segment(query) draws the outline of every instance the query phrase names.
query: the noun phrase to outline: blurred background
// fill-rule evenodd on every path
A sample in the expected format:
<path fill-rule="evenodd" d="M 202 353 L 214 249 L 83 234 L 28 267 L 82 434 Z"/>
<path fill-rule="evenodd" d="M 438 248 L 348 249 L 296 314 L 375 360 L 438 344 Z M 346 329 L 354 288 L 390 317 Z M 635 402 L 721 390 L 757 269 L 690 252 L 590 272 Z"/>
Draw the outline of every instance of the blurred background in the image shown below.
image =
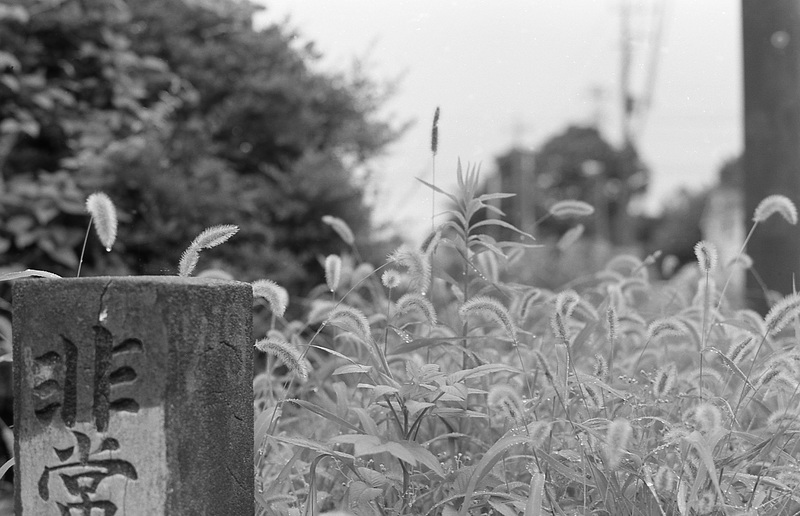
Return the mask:
<path fill-rule="evenodd" d="M 453 189 L 458 161 L 481 166 L 482 192 L 514 192 L 517 196 L 499 203 L 508 221 L 533 234 L 544 247 L 533 251 L 516 273 L 520 280 L 554 289 L 598 269 L 614 254 L 651 255 L 653 277 L 669 279 L 694 261 L 693 244 L 705 238 L 718 246 L 723 263 L 736 255 L 749 228 L 752 209 L 766 194 L 781 193 L 798 202 L 800 179 L 800 3 L 790 0 L 620 0 L 391 2 L 310 0 L 1 0 L 0 5 L 0 272 L 34 268 L 74 276 L 89 222 L 83 202 L 94 190 L 107 192 L 119 209 L 119 237 L 111 253 L 90 237 L 83 266 L 84 275 L 174 274 L 182 251 L 201 230 L 215 224 L 238 224 L 242 230 L 228 243 L 202 257 L 199 270 L 220 269 L 239 280 L 270 278 L 287 288 L 300 306 L 305 292 L 321 282 L 323 256 L 349 249 L 321 217 L 332 214 L 355 231 L 359 258 L 379 265 L 400 242 L 420 243 L 448 205 L 415 178 Z M 800 261 L 800 239 L 779 221 L 770 221 L 748 248 L 760 276 L 739 274 L 730 290 L 737 302 L 765 308 L 768 291 L 790 292 Z M 579 224 L 543 219 L 551 205 L 563 199 L 580 199 L 595 206 L 595 215 Z M 431 125 L 435 108 L 440 108 L 438 153 L 431 153 Z M 0 310 L 9 311 L 7 286 L 2 285 Z M 10 400 L 0 414 L 9 423 Z M 7 390 L 8 367 L 0 372 Z"/>
<path fill-rule="evenodd" d="M 313 42 L 322 55 L 316 65 L 322 70 L 345 70 L 355 65 L 396 86 L 381 111 L 400 121 L 413 122 L 401 139 L 389 145 L 387 154 L 376 167 L 377 220 L 403 220 L 405 227 L 420 231 L 429 226 L 426 202 L 431 194 L 409 177 L 431 178 L 430 157 L 423 152 L 429 144 L 431 116 L 436 105 L 442 108 L 438 179 L 445 185 L 453 183 L 456 160 L 481 164 L 485 175 L 498 171 L 497 158 L 513 149 L 534 153 L 572 126 L 596 129 L 603 141 L 619 149 L 631 143 L 650 170 L 647 189 L 635 207 L 638 212 L 655 213 L 683 187 L 695 192 L 715 184 L 722 164 L 740 153 L 742 142 L 741 11 L 737 1 L 721 0 L 694 2 L 687 0 L 533 2 L 514 0 L 498 5 L 477 1 L 443 2 L 408 1 L 383 3 L 364 1 L 335 2 L 278 0 L 262 3 L 268 8 L 256 15 L 256 24 L 281 23 L 298 29 L 300 43 Z"/>

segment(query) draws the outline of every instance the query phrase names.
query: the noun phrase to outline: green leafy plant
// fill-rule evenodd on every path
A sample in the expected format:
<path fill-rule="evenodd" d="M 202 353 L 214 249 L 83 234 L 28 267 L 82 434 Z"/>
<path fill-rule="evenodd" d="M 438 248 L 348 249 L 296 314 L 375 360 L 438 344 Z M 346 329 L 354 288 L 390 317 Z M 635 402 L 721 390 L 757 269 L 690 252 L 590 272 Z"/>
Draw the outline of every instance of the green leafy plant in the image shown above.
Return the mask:
<path fill-rule="evenodd" d="M 800 360 L 796 345 L 800 299 L 794 294 L 776 304 L 766 317 L 729 307 L 710 272 L 733 273 L 746 254 L 721 267 L 711 243 L 698 242 L 694 286 L 687 292 L 678 285 L 653 280 L 648 272 L 656 257 L 617 256 L 600 272 L 573 289 L 556 292 L 515 283 L 505 272 L 533 243 L 531 237 L 496 217 L 473 222 L 480 210 L 502 215 L 489 201 L 509 194 L 478 195 L 478 170 L 458 168 L 458 192 L 450 193 L 425 183 L 451 202 L 446 219 L 418 249 L 402 245 L 378 268 L 345 255 L 325 258 L 326 283 L 313 291 L 302 320 L 274 317 L 268 334 L 256 345 L 270 357 L 254 381 L 257 498 L 260 514 L 315 515 L 330 511 L 354 515 L 601 514 L 693 515 L 710 514 L 793 514 L 800 510 L 800 466 L 798 459 Z M 589 216 L 592 207 L 572 200 L 554 205 L 551 216 Z M 522 241 L 496 241 L 486 229 L 493 226 L 513 231 Z M 772 199 L 773 210 L 792 222 L 789 200 Z M 763 207 L 754 219 L 754 225 L 768 217 Z"/>

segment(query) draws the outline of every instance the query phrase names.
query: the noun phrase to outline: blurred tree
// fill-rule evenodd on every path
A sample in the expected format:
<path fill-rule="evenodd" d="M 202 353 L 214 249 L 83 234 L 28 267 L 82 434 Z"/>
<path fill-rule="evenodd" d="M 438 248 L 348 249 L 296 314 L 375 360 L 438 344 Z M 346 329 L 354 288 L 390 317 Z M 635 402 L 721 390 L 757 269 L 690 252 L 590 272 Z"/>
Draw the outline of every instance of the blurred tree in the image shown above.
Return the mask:
<path fill-rule="evenodd" d="M 5 183 L 0 218 L 0 249 L 5 250 L 5 263 L 69 273 L 74 271 L 88 218 L 83 213 L 83 198 L 93 190 L 104 189 L 119 206 L 121 223 L 116 252 L 107 254 L 91 241 L 86 264 L 95 270 L 114 273 L 174 273 L 180 253 L 197 233 L 212 224 L 236 223 L 243 229 L 231 242 L 209 254 L 207 265 L 222 263 L 240 279 L 269 276 L 290 288 L 306 288 L 320 279 L 317 256 L 343 249 L 343 244 L 319 218 L 328 213 L 344 219 L 362 239 L 369 230 L 369 209 L 362 198 L 370 160 L 400 133 L 393 125 L 375 116 L 387 92 L 357 70 L 348 76 L 322 73 L 309 66 L 317 56 L 312 46 L 296 48 L 296 35 L 277 25 L 257 31 L 252 28 L 253 4 L 247 1 L 147 0 L 109 2 L 97 0 L 51 2 L 19 0 L 0 7 L 0 165 Z"/>
<path fill-rule="evenodd" d="M 697 262 L 694 252 L 694 245 L 703 238 L 701 223 L 709 195 L 708 189 L 695 192 L 685 189 L 680 189 L 668 198 L 664 204 L 662 211 L 658 216 L 642 222 L 640 239 L 645 242 L 646 253 L 661 251 L 661 257 L 674 256 L 678 260 L 675 266 L 676 271 L 680 266 Z"/>
<path fill-rule="evenodd" d="M 635 155 L 618 150 L 605 140 L 596 127 L 569 126 L 565 130 L 546 141 L 536 153 L 527 153 L 516 148 L 498 158 L 500 181 L 496 187 L 522 195 L 518 197 L 504 200 L 501 207 L 509 216 L 512 223 L 529 231 L 533 230 L 533 221 L 542 219 L 551 205 L 560 200 L 569 199 L 583 200 L 594 206 L 597 213 L 587 223 L 589 233 L 616 244 L 629 244 L 629 239 L 623 234 L 630 230 L 622 226 L 630 223 L 626 212 L 631 195 L 642 194 L 647 186 L 648 172 Z M 572 223 L 546 219 L 535 230 L 544 235 L 563 233 Z M 635 174 L 628 176 L 628 170 L 636 170 Z"/>
<path fill-rule="evenodd" d="M 628 204 L 632 196 L 644 193 L 648 182 L 648 172 L 633 149 L 622 151 L 613 147 L 595 127 L 570 126 L 563 132 L 553 137 L 542 146 L 536 157 L 537 182 L 543 190 L 544 198 L 540 204 L 544 210 L 556 201 L 564 199 L 579 199 L 587 202 L 595 207 L 596 212 L 588 229 L 604 240 L 620 245 L 630 244 L 631 221 L 627 214 Z"/>

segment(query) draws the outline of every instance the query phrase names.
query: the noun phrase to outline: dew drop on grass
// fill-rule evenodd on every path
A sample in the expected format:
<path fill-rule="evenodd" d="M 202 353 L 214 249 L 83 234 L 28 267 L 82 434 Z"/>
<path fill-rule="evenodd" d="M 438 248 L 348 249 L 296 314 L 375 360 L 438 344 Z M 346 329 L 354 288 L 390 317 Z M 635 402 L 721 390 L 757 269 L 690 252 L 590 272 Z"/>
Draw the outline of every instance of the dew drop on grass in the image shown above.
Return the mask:
<path fill-rule="evenodd" d="M 105 248 L 106 252 L 111 252 L 111 247 L 107 247 Z"/>

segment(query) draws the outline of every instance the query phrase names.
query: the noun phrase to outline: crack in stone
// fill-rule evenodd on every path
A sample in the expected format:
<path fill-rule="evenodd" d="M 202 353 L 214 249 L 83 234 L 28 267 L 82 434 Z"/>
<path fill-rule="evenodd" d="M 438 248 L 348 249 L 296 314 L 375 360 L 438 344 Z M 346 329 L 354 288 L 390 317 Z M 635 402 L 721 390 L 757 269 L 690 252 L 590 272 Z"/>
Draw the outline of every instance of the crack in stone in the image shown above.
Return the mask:
<path fill-rule="evenodd" d="M 232 471 L 230 467 L 226 463 L 225 468 L 229 475 L 233 478 L 236 483 L 242 490 L 246 490 L 247 489 L 244 483 L 238 478 L 236 476 Z"/>
<path fill-rule="evenodd" d="M 100 305 L 98 311 L 97 319 L 100 324 L 104 324 L 107 319 L 108 315 L 108 310 L 105 304 L 104 299 L 108 290 L 113 282 L 113 280 L 108 280 L 104 286 L 100 296 Z"/>

